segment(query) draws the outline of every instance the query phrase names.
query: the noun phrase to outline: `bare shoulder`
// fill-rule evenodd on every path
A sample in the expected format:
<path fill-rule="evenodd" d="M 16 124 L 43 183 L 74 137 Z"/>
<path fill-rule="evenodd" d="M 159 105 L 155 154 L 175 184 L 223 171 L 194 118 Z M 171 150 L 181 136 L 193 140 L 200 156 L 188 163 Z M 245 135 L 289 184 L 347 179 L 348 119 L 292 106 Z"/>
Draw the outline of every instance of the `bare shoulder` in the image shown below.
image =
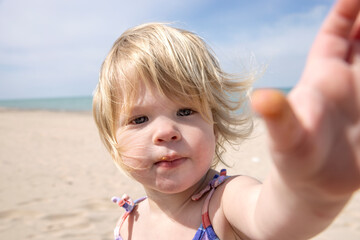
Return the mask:
<path fill-rule="evenodd" d="M 235 192 L 237 196 L 238 195 L 242 195 L 242 193 L 248 193 L 248 191 L 253 191 L 255 187 L 256 188 L 260 186 L 261 186 L 262 183 L 258 180 L 254 178 L 248 176 L 244 176 L 240 175 L 242 176 L 232 176 L 227 182 L 224 189 L 223 200 L 228 197 L 228 195 L 232 196 Z"/>
<path fill-rule="evenodd" d="M 212 200 L 211 201 L 209 214 L 215 231 L 221 239 L 246 239 L 243 229 L 246 229 L 249 221 L 249 216 L 251 216 L 251 212 L 255 205 L 256 200 L 259 194 L 261 186 L 261 182 L 253 178 L 246 176 L 232 176 L 224 184 L 220 185 L 215 192 Z"/>
<path fill-rule="evenodd" d="M 253 205 L 254 207 L 260 192 L 262 183 L 256 179 L 246 176 L 237 176 L 231 178 L 226 185 L 223 192 L 222 197 L 222 209 L 226 217 L 232 222 L 231 217 L 236 213 L 246 213 Z"/>

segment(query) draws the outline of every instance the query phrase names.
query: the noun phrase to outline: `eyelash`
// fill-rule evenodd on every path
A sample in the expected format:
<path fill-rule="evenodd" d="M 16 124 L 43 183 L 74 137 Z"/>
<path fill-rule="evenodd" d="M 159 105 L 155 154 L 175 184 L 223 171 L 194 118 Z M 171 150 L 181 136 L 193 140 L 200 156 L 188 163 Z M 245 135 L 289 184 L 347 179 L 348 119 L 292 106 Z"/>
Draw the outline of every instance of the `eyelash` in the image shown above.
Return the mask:
<path fill-rule="evenodd" d="M 131 126 L 132 125 L 136 125 L 144 123 L 148 121 L 149 120 L 147 116 L 140 116 L 142 117 L 137 117 L 133 119 L 129 122 Z"/>
<path fill-rule="evenodd" d="M 185 109 L 179 109 L 176 114 L 178 116 L 188 116 L 193 114 L 194 112 L 193 110 L 188 108 L 183 108 Z M 187 114 L 184 114 L 185 113 Z"/>
<path fill-rule="evenodd" d="M 142 124 L 148 121 L 150 119 L 146 116 L 139 116 L 141 117 L 137 117 L 131 120 L 130 120 L 129 124 L 131 125 L 135 125 Z M 176 112 L 176 116 L 185 117 L 185 116 L 189 116 L 195 113 L 195 111 L 191 109 L 187 108 L 183 108 L 185 109 L 180 109 Z"/>

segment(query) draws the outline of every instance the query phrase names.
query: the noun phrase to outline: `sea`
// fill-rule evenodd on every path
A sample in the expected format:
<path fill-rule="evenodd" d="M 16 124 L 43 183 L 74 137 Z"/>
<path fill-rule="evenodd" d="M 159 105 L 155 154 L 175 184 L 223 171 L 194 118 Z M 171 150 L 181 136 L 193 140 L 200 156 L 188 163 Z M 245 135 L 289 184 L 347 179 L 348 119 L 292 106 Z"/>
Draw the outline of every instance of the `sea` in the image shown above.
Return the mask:
<path fill-rule="evenodd" d="M 80 97 L 69 97 L 47 98 L 42 98 L 22 99 L 0 100 L 0 108 L 20 109 L 33 110 L 41 110 L 64 111 L 92 111 L 92 96 L 82 96 Z M 286 94 L 290 92 L 291 88 L 276 88 Z"/>
<path fill-rule="evenodd" d="M 92 96 L 83 96 L 81 97 L 69 97 L 47 98 L 42 98 L 22 99 L 0 100 L 0 108 L 16 109 L 37 110 L 42 110 L 65 111 L 92 111 Z"/>

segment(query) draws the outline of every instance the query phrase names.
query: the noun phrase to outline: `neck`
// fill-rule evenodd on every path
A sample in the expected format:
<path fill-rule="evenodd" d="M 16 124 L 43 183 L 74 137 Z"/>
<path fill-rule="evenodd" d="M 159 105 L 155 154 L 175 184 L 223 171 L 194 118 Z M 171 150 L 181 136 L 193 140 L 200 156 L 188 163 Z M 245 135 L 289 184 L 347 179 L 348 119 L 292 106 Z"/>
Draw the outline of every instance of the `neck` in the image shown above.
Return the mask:
<path fill-rule="evenodd" d="M 192 201 L 191 197 L 198 192 L 208 184 L 215 174 L 214 170 L 210 169 L 204 177 L 200 179 L 197 183 L 188 189 L 182 192 L 178 193 L 164 193 L 156 191 L 152 189 L 145 189 L 147 196 L 148 196 L 149 210 L 152 214 L 165 214 L 169 217 L 173 219 L 178 219 L 182 214 L 189 215 L 184 209 L 193 209 L 188 207 L 191 205 L 195 205 L 200 203 Z"/>

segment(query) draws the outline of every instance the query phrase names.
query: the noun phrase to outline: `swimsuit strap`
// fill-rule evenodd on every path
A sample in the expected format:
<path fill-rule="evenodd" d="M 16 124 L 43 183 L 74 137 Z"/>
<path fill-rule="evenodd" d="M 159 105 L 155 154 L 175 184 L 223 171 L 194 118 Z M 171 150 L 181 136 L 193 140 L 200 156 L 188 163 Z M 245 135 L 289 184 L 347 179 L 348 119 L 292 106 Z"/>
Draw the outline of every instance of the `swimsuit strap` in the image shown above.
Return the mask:
<path fill-rule="evenodd" d="M 125 221 L 126 219 L 139 203 L 145 200 L 148 197 L 143 197 L 138 199 L 134 201 L 126 194 L 125 194 L 121 197 L 123 198 L 116 197 L 112 197 L 112 201 L 117 204 L 121 207 L 123 207 L 126 211 L 118 222 L 114 230 L 114 236 L 116 240 L 121 239 L 122 239 L 120 236 L 120 231 L 121 227 Z"/>
<path fill-rule="evenodd" d="M 204 229 L 208 228 L 211 224 L 209 216 L 209 206 L 210 200 L 216 188 L 226 180 L 230 176 L 226 176 L 226 169 L 222 169 L 220 172 L 220 175 L 215 175 L 214 177 L 206 187 L 198 193 L 192 196 L 192 200 L 196 201 L 200 199 L 205 194 L 210 191 L 206 199 L 202 209 L 202 225 Z M 112 197 L 112 201 L 125 209 L 125 212 L 116 225 L 114 230 L 114 234 L 115 240 L 122 240 L 120 233 L 121 228 L 126 219 L 139 203 L 145 200 L 148 197 L 143 197 L 133 201 L 128 195 L 124 194 L 122 198 L 116 197 Z M 214 233 L 215 237 L 217 235 Z"/>
<path fill-rule="evenodd" d="M 226 176 L 226 169 L 222 169 L 220 172 L 220 177 L 219 175 L 215 175 L 213 179 L 211 180 L 207 186 L 198 193 L 192 196 L 192 200 L 196 201 L 198 200 L 208 192 L 210 192 L 205 200 L 202 210 L 202 224 L 205 229 L 210 226 L 211 226 L 211 224 L 209 216 L 209 206 L 210 200 L 216 188 L 226 180 L 230 176 Z"/>

